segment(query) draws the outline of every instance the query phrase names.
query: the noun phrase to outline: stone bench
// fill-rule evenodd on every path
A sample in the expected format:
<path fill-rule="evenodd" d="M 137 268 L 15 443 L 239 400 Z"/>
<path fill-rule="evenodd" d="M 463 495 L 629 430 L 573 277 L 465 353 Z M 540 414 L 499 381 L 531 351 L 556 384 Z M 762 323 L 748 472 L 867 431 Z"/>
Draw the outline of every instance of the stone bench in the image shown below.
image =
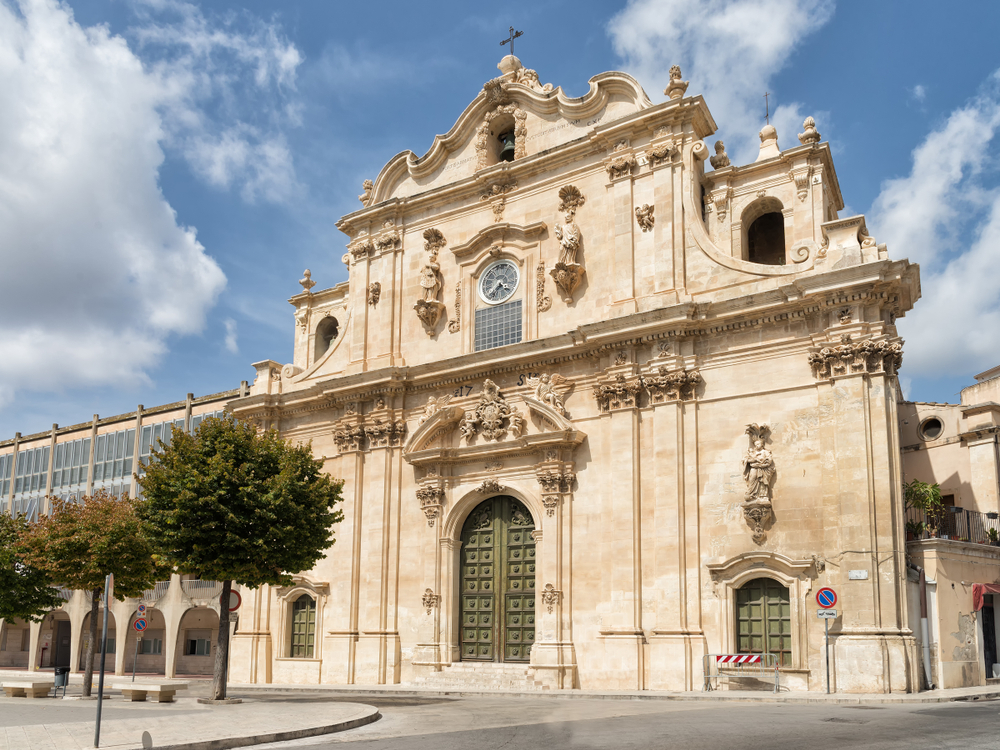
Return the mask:
<path fill-rule="evenodd" d="M 42 698 L 47 697 L 54 686 L 54 680 L 32 680 L 7 681 L 2 683 L 2 688 L 8 697 L 21 697 Z"/>
<path fill-rule="evenodd" d="M 134 682 L 113 683 L 112 689 L 121 691 L 125 700 L 132 701 L 145 701 L 148 694 L 154 696 L 158 702 L 173 702 L 175 694 L 178 690 L 185 690 L 189 687 L 187 683 L 156 683 L 142 681 L 144 682 Z"/>

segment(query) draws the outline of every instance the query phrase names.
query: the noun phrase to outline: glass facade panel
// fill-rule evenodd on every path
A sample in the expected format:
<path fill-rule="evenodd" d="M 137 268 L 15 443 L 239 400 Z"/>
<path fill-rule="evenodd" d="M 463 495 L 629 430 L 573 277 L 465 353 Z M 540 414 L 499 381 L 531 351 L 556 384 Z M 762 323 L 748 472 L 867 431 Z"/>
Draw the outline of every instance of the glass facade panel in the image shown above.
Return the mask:
<path fill-rule="evenodd" d="M 75 500 L 85 492 L 89 469 L 91 439 L 89 437 L 56 444 L 53 460 L 53 473 L 51 494 L 66 500 Z"/>
<path fill-rule="evenodd" d="M 94 473 L 94 491 L 104 490 L 117 497 L 127 496 L 130 490 L 132 476 L 135 435 L 136 430 L 131 428 L 97 436 L 95 444 Z"/>
<path fill-rule="evenodd" d="M 40 501 L 46 493 L 50 452 L 50 446 L 46 445 L 19 451 L 15 462 L 13 482 L 14 486 L 14 495 L 11 513 L 22 513 L 32 520 L 37 520 Z"/>

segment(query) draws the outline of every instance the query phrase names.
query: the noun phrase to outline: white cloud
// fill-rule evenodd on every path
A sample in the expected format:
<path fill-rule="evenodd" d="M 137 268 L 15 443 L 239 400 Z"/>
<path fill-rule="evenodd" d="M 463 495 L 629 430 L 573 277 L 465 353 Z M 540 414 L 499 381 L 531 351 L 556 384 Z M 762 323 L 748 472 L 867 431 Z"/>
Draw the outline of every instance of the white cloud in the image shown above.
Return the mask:
<path fill-rule="evenodd" d="M 225 329 L 224 347 L 227 351 L 233 354 L 239 354 L 238 342 L 237 325 L 236 319 L 228 318 L 224 321 Z"/>
<path fill-rule="evenodd" d="M 920 83 L 910 89 L 910 95 L 915 101 L 921 104 L 925 101 L 927 94 L 926 87 Z"/>
<path fill-rule="evenodd" d="M 208 19 L 198 6 L 178 0 L 132 0 L 139 23 L 129 30 L 164 95 L 160 105 L 167 146 L 176 147 L 197 175 L 215 187 L 227 189 L 236 185 L 245 201 L 286 202 L 300 191 L 290 151 L 282 131 L 299 125 L 301 105 L 295 97 L 297 71 L 303 59 L 297 48 L 281 34 L 279 27 L 244 13 Z"/>
<path fill-rule="evenodd" d="M 69 387 L 136 383 L 165 352 L 167 336 L 197 332 L 226 281 L 222 271 L 197 240 L 195 230 L 178 225 L 175 213 L 160 191 L 157 173 L 165 157 L 160 144 L 165 134 L 160 109 L 169 97 L 160 79 L 150 74 L 121 37 L 112 36 L 105 27 L 81 28 L 67 7 L 54 0 L 0 0 L 0 246 L 4 257 L 0 277 L 0 402 L 11 400 L 19 390 L 57 390 Z"/>
<path fill-rule="evenodd" d="M 784 66 L 795 47 L 829 20 L 835 6 L 831 0 L 632 0 L 627 7 L 610 21 L 609 31 L 616 52 L 623 57 L 626 69 L 652 90 L 646 89 L 655 100 L 666 85 L 670 65 L 679 64 L 691 85 L 686 94 L 703 94 L 725 140 L 729 154 L 736 164 L 754 160 L 759 146 L 758 131 L 764 123 L 765 102 L 763 96 L 773 75 Z M 784 105 L 786 115 L 794 111 L 796 119 L 776 124 L 782 148 L 798 144 L 794 137 L 802 123 L 797 103 Z M 824 122 L 817 120 L 821 133 Z"/>
<path fill-rule="evenodd" d="M 880 241 L 887 242 L 892 257 L 905 257 L 920 264 L 923 297 L 899 324 L 900 333 L 907 339 L 905 368 L 909 375 L 968 375 L 1000 363 L 1000 286 L 996 281 L 1000 257 L 1000 189 L 988 182 L 998 157 L 997 134 L 1000 129 L 1000 71 L 994 74 L 978 97 L 956 110 L 914 150 L 910 175 L 885 182 L 872 210 L 871 224 Z"/>

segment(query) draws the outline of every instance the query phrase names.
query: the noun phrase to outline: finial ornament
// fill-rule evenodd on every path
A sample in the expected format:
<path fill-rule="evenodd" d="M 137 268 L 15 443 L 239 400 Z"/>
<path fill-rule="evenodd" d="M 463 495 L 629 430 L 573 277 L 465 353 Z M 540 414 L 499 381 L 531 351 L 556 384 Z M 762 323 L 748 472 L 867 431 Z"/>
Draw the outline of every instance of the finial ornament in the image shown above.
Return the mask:
<path fill-rule="evenodd" d="M 798 135 L 798 138 L 803 145 L 807 145 L 817 143 L 821 140 L 821 136 L 815 126 L 815 121 L 813 117 L 809 116 L 804 120 L 803 124 L 804 132 Z"/>
<path fill-rule="evenodd" d="M 299 280 L 300 285 L 301 285 L 306 293 L 311 293 L 311 289 L 316 285 L 316 282 L 311 279 L 311 273 L 310 269 L 305 269 L 303 276 L 303 278 Z"/>
<path fill-rule="evenodd" d="M 669 71 L 669 82 L 667 86 L 664 90 L 664 94 L 668 96 L 671 100 L 681 98 L 688 88 L 689 82 L 681 80 L 682 76 L 681 70 L 678 65 L 673 65 Z"/>
<path fill-rule="evenodd" d="M 715 155 L 710 158 L 710 163 L 714 169 L 719 169 L 730 166 L 731 162 L 725 150 L 724 144 L 722 140 L 718 140 L 715 144 Z"/>
<path fill-rule="evenodd" d="M 374 183 L 370 180 L 365 179 L 363 183 L 363 189 L 364 193 L 357 198 L 367 207 L 371 201 L 374 187 Z"/>

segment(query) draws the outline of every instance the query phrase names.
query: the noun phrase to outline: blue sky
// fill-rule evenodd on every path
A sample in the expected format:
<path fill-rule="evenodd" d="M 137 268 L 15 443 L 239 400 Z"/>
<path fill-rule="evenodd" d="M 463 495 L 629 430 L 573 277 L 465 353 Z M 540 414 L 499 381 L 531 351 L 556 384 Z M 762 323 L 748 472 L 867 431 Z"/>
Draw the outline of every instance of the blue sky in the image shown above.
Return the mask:
<path fill-rule="evenodd" d="M 178 0 L 0 0 L 0 439 L 121 412 L 231 388 L 253 376 L 252 361 L 290 359 L 294 321 L 287 300 L 306 266 L 322 288 L 345 280 L 344 239 L 334 226 L 340 216 L 359 207 L 360 184 L 400 150 L 425 153 L 435 134 L 446 132 L 496 69 L 509 24 L 525 31 L 514 51 L 541 79 L 581 96 L 596 73 L 617 69 L 635 74 L 654 101 L 660 101 L 671 63 L 681 64 L 691 93 L 704 95 L 733 161 L 752 160 L 769 90 L 781 147 L 794 146 L 804 115 L 814 115 L 823 138 L 830 141 L 848 211 L 867 214 L 871 232 L 894 256 L 921 263 L 924 299 L 899 325 L 906 342 L 902 381 L 911 399 L 953 401 L 974 374 L 1000 363 L 1000 286 L 994 269 L 1000 259 L 1000 187 L 997 176 L 1000 83 L 995 38 L 1000 8 L 995 2 L 965 2 L 946 12 L 932 2 L 835 3 L 823 0 L 725 0 L 545 1 L 509 6 L 462 2 L 182 2 Z"/>

